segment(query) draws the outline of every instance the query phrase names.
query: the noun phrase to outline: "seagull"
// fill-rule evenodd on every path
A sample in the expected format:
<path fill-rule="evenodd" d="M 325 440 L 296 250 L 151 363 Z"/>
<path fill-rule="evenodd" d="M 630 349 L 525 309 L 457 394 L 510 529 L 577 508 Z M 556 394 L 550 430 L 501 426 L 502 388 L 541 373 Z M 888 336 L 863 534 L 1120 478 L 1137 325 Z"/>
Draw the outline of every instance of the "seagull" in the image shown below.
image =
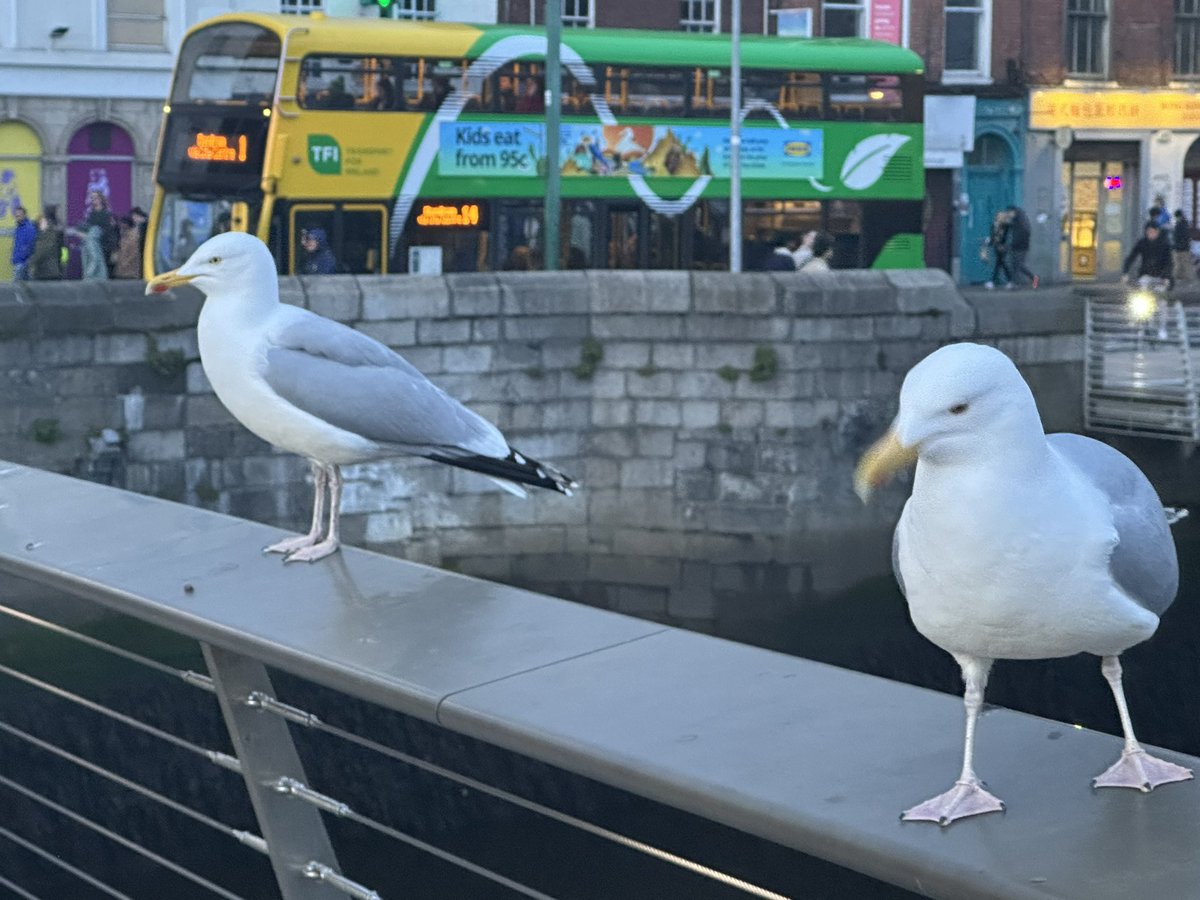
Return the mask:
<path fill-rule="evenodd" d="M 1148 754 L 1136 740 L 1123 689 L 1119 654 L 1152 636 L 1178 589 L 1178 562 L 1166 514 L 1151 483 L 1130 459 L 1108 445 L 1074 433 L 1045 435 L 1032 393 L 1011 360 L 995 348 L 963 342 L 939 348 L 912 368 L 902 384 L 898 413 L 889 431 L 865 453 L 855 473 L 855 490 L 864 501 L 894 472 L 916 461 L 913 487 L 893 536 L 893 569 L 917 630 L 953 656 L 963 671 L 966 720 L 963 770 L 949 791 L 905 811 L 901 818 L 947 825 L 963 817 L 1004 810 L 1002 802 L 985 788 L 973 769 L 975 730 L 993 660 L 1056 658 L 1087 652 L 1101 657 L 1101 671 L 1114 695 L 1126 743 L 1119 760 L 1093 781 L 1094 787 L 1128 787 L 1148 791 L 1161 784 L 1191 779 L 1192 771 Z"/>
<path fill-rule="evenodd" d="M 284 554 L 284 562 L 315 561 L 334 553 L 339 547 L 339 513 L 343 482 L 340 466 L 402 455 L 417 456 L 481 473 L 511 492 L 525 496 L 521 483 L 570 495 L 577 481 L 514 450 L 494 424 L 462 406 L 391 349 L 356 330 L 303 309 L 280 302 L 275 261 L 262 240 L 242 232 L 226 232 L 206 240 L 180 268 L 157 275 L 147 283 L 146 294 L 161 293 L 181 284 L 192 284 L 206 295 L 196 330 L 202 367 L 218 398 L 238 421 L 266 442 L 309 458 L 314 469 L 315 495 L 311 531 L 264 548 L 264 552 Z"/>

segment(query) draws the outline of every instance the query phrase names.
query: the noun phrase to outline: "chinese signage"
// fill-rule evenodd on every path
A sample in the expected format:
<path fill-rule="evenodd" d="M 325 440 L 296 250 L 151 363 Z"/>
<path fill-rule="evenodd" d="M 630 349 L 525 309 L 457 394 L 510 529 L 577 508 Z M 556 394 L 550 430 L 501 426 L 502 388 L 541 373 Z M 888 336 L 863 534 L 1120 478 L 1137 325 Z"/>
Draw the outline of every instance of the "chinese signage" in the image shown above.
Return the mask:
<path fill-rule="evenodd" d="M 904 0 L 872 0 L 870 7 L 869 32 L 868 36 L 872 39 L 883 41 L 898 45 L 902 43 L 902 36 L 904 9 Z"/>
<path fill-rule="evenodd" d="M 727 126 L 687 125 L 611 125 L 574 123 L 561 126 L 559 165 L 562 176 L 627 177 L 631 176 L 696 178 L 705 175 L 726 178 L 730 176 L 729 130 Z M 441 124 L 438 164 L 441 176 L 491 175 L 496 176 L 533 176 L 545 174 L 544 127 L 539 123 L 455 122 Z M 824 132 L 819 129 L 746 128 L 742 130 L 741 167 L 743 179 L 821 178 L 824 170 Z"/>
<path fill-rule="evenodd" d="M 1164 91 L 1135 92 L 1131 91 L 1094 91 L 1036 90 L 1031 92 L 1030 127 L 1034 129 L 1052 129 L 1063 127 L 1078 129 L 1098 128 L 1123 129 L 1193 129 L 1200 120 L 1200 95 L 1182 92 Z"/>

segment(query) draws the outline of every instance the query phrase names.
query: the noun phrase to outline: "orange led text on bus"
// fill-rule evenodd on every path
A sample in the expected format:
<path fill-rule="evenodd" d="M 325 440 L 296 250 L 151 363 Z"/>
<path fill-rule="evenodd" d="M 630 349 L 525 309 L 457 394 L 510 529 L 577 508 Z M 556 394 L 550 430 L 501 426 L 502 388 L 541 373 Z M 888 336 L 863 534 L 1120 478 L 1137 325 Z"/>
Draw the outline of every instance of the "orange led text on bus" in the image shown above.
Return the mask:
<path fill-rule="evenodd" d="M 480 218 L 480 209 L 478 204 L 464 204 L 460 207 L 449 205 L 440 205 L 424 204 L 416 219 L 417 224 L 423 226 L 446 226 L 471 227 L 479 224 Z"/>
<path fill-rule="evenodd" d="M 247 135 L 238 135 L 236 148 L 230 145 L 228 135 L 214 134 L 198 132 L 195 136 L 193 144 L 187 148 L 186 153 L 189 159 L 200 161 L 233 162 L 245 162 L 247 157 Z"/>

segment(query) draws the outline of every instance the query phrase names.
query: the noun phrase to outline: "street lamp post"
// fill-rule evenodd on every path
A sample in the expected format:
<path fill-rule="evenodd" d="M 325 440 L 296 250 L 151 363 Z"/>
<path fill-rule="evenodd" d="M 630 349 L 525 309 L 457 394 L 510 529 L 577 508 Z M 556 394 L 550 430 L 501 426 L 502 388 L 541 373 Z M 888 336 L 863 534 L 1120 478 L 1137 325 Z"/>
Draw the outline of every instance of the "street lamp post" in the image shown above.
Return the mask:
<path fill-rule="evenodd" d="M 559 269 L 561 175 L 559 163 L 560 151 L 561 67 L 560 53 L 562 13 L 560 0 L 545 0 L 545 19 L 547 46 L 546 54 L 544 103 L 545 111 L 546 187 L 543 212 L 543 257 L 545 270 L 551 271 Z"/>
<path fill-rule="evenodd" d="M 740 60 L 741 14 L 741 0 L 732 0 L 731 7 L 731 102 L 730 125 L 730 186 L 729 205 L 730 227 L 729 267 L 731 272 L 742 272 L 743 231 L 740 160 L 742 90 Z"/>

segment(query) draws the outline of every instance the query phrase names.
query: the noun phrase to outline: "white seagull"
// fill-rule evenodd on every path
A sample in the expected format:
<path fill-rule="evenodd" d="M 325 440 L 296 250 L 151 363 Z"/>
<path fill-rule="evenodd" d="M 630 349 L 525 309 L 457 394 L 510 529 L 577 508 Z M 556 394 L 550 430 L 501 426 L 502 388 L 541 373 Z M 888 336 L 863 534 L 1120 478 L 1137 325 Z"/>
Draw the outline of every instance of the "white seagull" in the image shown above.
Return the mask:
<path fill-rule="evenodd" d="M 454 400 L 394 351 L 358 331 L 279 300 L 276 264 L 266 246 L 256 236 L 230 231 L 205 241 L 180 268 L 155 276 L 146 286 L 147 295 L 189 282 L 206 294 L 197 329 L 201 365 L 218 398 L 240 422 L 263 440 L 312 460 L 316 493 L 311 530 L 306 535 L 272 544 L 264 551 L 284 554 L 285 562 L 318 560 L 336 551 L 339 545 L 339 510 L 343 481 L 340 465 L 410 454 L 485 474 L 506 489 L 524 496 L 516 482 L 570 494 L 577 483 L 571 478 L 514 450 L 494 425 Z"/>
<path fill-rule="evenodd" d="M 1000 350 L 964 342 L 944 347 L 919 362 L 905 377 L 893 426 L 860 460 L 854 484 L 863 500 L 892 473 L 916 460 L 914 485 L 893 536 L 893 567 L 917 630 L 957 659 L 965 682 L 966 729 L 963 770 L 952 789 L 904 812 L 903 818 L 948 824 L 959 818 L 1004 809 L 1000 800 L 986 790 L 973 769 L 975 728 L 993 659 L 1057 658 L 1084 652 L 1101 656 L 1101 670 L 1113 693 L 1126 740 L 1120 760 L 1093 781 L 1096 787 L 1130 787 L 1148 791 L 1160 784 L 1191 779 L 1192 771 L 1147 754 L 1137 742 L 1124 695 L 1119 653 L 1151 637 L 1178 589 L 1178 562 L 1166 514 L 1153 487 L 1131 460 L 1103 443 L 1075 434 L 1045 435 L 1032 393 L 1012 362 Z"/>

